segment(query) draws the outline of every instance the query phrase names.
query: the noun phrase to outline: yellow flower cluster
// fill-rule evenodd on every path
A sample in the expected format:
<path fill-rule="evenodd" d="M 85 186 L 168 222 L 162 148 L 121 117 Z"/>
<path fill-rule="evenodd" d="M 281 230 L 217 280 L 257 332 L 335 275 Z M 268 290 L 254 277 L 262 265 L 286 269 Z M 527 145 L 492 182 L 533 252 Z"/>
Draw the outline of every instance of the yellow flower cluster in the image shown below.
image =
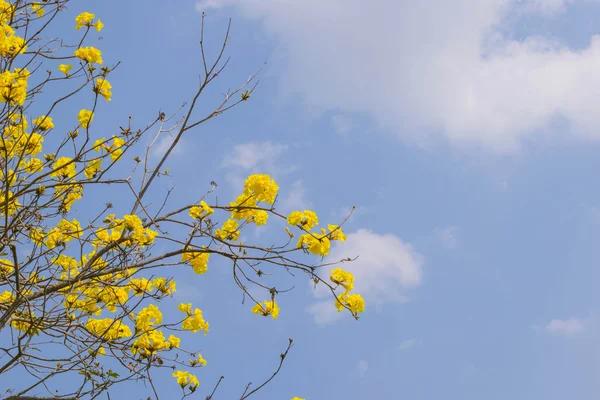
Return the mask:
<path fill-rule="evenodd" d="M 209 323 L 204 320 L 202 310 L 196 308 L 192 313 L 192 307 L 191 303 L 186 304 L 182 302 L 178 307 L 179 310 L 186 314 L 186 317 L 182 323 L 182 329 L 191 331 L 196 332 L 202 329 L 207 335 L 209 328 Z"/>
<path fill-rule="evenodd" d="M 107 79 L 98 78 L 96 81 L 96 84 L 94 88 L 94 91 L 105 98 L 107 101 L 111 101 L 112 91 L 111 92 L 112 86 Z"/>
<path fill-rule="evenodd" d="M 299 227 L 303 230 L 307 232 L 299 237 L 296 248 L 303 248 L 316 255 L 326 256 L 330 253 L 331 241 L 345 241 L 346 237 L 340 227 L 335 225 L 328 225 L 328 233 L 326 229 L 322 228 L 320 233 L 314 232 L 308 232 L 320 223 L 319 222 L 316 213 L 310 210 L 304 210 L 304 212 L 296 211 L 289 214 L 287 218 L 288 224 Z M 289 237 L 293 236 L 288 230 Z"/>
<path fill-rule="evenodd" d="M 102 54 L 100 50 L 94 47 L 90 46 L 88 47 L 83 47 L 79 48 L 74 52 L 74 56 L 88 63 L 93 64 L 91 63 L 101 64 L 103 63 Z"/>
<path fill-rule="evenodd" d="M 75 28 L 78 30 L 82 27 L 95 27 L 97 32 L 99 32 L 103 29 L 104 25 L 99 18 L 96 22 L 92 22 L 96 16 L 93 14 L 88 12 L 84 12 L 80 14 L 75 18 L 76 24 Z"/>
<path fill-rule="evenodd" d="M 101 149 L 106 151 L 107 153 L 111 155 L 111 160 L 114 161 L 118 160 L 121 156 L 124 151 L 120 148 L 125 144 L 125 140 L 117 136 L 113 136 L 112 144 L 108 146 L 108 141 L 104 138 L 99 139 L 95 141 L 93 148 L 98 153 Z"/>
<path fill-rule="evenodd" d="M 237 241 L 240 235 L 239 226 L 237 220 L 230 219 L 224 222 L 221 229 L 217 229 L 215 232 L 216 237 L 222 240 L 228 240 Z"/>
<path fill-rule="evenodd" d="M 193 367 L 197 365 L 204 366 L 208 365 L 207 364 L 207 361 L 205 360 L 201 354 L 198 354 L 197 358 L 193 360 L 189 360 L 191 366 Z"/>
<path fill-rule="evenodd" d="M 40 18 L 45 14 L 45 12 L 44 8 L 42 8 L 39 2 L 35 2 L 31 4 L 31 10 L 35 12 L 36 12 L 37 17 Z"/>
<path fill-rule="evenodd" d="M 109 318 L 101 319 L 93 319 L 91 318 L 86 322 L 85 327 L 88 331 L 96 336 L 108 341 L 112 341 L 133 336 L 130 328 L 119 320 Z"/>
<path fill-rule="evenodd" d="M 12 58 L 20 54 L 24 53 L 27 49 L 24 39 L 14 34 L 15 33 L 14 29 L 5 23 L 0 23 L 0 56 L 7 58 Z"/>
<path fill-rule="evenodd" d="M 96 237 L 92 244 L 96 248 L 121 239 L 124 239 L 121 244 L 128 247 L 138 246 L 143 247 L 153 244 L 158 232 L 152 230 L 148 228 L 144 228 L 142 221 L 137 215 L 124 215 L 122 219 L 117 219 L 114 214 L 109 214 L 105 220 L 108 226 L 99 228 L 95 233 Z"/>
<path fill-rule="evenodd" d="M 278 305 L 276 304 L 274 300 L 263 301 L 264 305 L 258 303 L 252 308 L 252 312 L 258 315 L 268 316 L 270 315 L 273 319 L 277 319 L 280 309 Z"/>
<path fill-rule="evenodd" d="M 350 273 L 339 268 L 337 268 L 331 271 L 330 280 L 334 283 L 341 286 L 345 289 L 343 293 L 336 298 L 335 304 L 339 313 L 345 306 L 355 315 L 360 312 L 364 312 L 365 306 L 364 300 L 360 294 L 348 294 L 354 287 L 354 276 Z"/>
<path fill-rule="evenodd" d="M 13 272 L 14 270 L 14 266 L 13 262 L 7 259 L 0 259 L 0 280 L 4 280 L 8 278 Z"/>
<path fill-rule="evenodd" d="M 0 102 L 7 102 L 13 105 L 23 105 L 26 99 L 27 93 L 28 77 L 29 79 L 30 74 L 28 70 L 24 68 L 14 68 L 13 72 L 7 71 L 0 73 Z"/>
<path fill-rule="evenodd" d="M 58 68 L 59 70 L 60 71 L 67 76 L 68 76 L 71 69 L 72 69 L 72 65 L 70 64 L 60 64 Z"/>
<path fill-rule="evenodd" d="M 188 262 L 192 267 L 195 273 L 200 274 L 204 274 L 208 268 L 207 264 L 211 253 L 205 252 L 186 252 L 182 254 L 182 262 Z"/>
<path fill-rule="evenodd" d="M 93 112 L 89 110 L 85 109 L 81 109 L 79 113 L 78 114 L 78 120 L 82 128 L 87 129 L 92 121 L 94 116 Z"/>
<path fill-rule="evenodd" d="M 14 294 L 10 291 L 7 290 L 1 293 L 0 294 L 0 304 L 4 304 L 11 303 L 13 302 L 15 298 Z"/>
<path fill-rule="evenodd" d="M 199 382 L 196 376 L 186 371 L 177 370 L 171 375 L 176 378 L 178 384 L 183 388 L 189 385 L 190 392 L 194 392 L 199 385 Z"/>
<path fill-rule="evenodd" d="M 306 230 L 309 231 L 315 227 L 319 223 L 318 218 L 315 212 L 310 210 L 304 210 L 304 212 L 294 211 L 287 216 L 287 221 L 289 225 L 296 226 L 300 226 Z"/>
<path fill-rule="evenodd" d="M 32 121 L 34 125 L 38 130 L 43 131 L 43 132 L 54 128 L 54 126 L 52 118 L 47 116 L 42 115 Z"/>
<path fill-rule="evenodd" d="M 189 211 L 189 215 L 193 218 L 197 219 L 201 219 L 214 213 L 214 210 L 203 200 L 202 199 L 199 206 L 195 206 L 191 207 Z"/>
<path fill-rule="evenodd" d="M 4 192 L 0 193 L 0 215 L 10 215 L 14 214 L 21 205 L 18 200 L 14 195 L 12 191 L 8 190 L 5 196 Z"/>

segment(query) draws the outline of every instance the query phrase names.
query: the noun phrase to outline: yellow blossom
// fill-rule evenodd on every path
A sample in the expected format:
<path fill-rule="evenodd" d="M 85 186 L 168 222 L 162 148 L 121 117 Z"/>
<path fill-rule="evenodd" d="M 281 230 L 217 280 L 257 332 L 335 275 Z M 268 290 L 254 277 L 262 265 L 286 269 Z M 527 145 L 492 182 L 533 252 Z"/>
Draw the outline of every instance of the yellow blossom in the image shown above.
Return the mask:
<path fill-rule="evenodd" d="M 204 274 L 207 270 L 207 264 L 211 253 L 205 252 L 186 252 L 182 254 L 182 262 L 189 262 L 193 269 L 195 273 L 200 274 Z"/>
<path fill-rule="evenodd" d="M 74 56 L 80 59 L 89 63 L 103 64 L 102 53 L 100 50 L 90 46 L 91 47 L 85 47 L 79 48 L 74 52 Z"/>
<path fill-rule="evenodd" d="M 193 313 L 188 312 L 188 316 L 182 323 L 182 330 L 188 330 L 194 332 L 201 330 L 205 331 L 205 336 L 208 332 L 209 328 L 209 323 L 204 320 L 202 310 L 196 308 Z"/>
<path fill-rule="evenodd" d="M 86 26 L 92 26 L 92 21 L 95 17 L 95 15 L 91 13 L 87 12 L 82 12 L 82 13 L 77 16 L 76 15 L 75 21 L 76 19 L 76 25 L 75 29 L 79 30 L 81 27 Z"/>
<path fill-rule="evenodd" d="M 193 360 L 189 360 L 191 366 L 193 367 L 197 365 L 205 366 L 207 365 L 207 361 L 205 360 L 201 354 L 198 354 L 197 358 Z"/>
<path fill-rule="evenodd" d="M 237 241 L 239 238 L 240 232 L 238 229 L 238 222 L 232 219 L 229 219 L 223 224 L 221 229 L 217 229 L 215 232 L 216 237 L 222 240 L 228 240 Z"/>
<path fill-rule="evenodd" d="M 78 114 L 78 120 L 82 128 L 86 129 L 90 126 L 89 125 L 93 120 L 94 114 L 91 110 L 81 109 Z"/>
<path fill-rule="evenodd" d="M 271 315 L 273 319 L 277 319 L 280 309 L 278 305 L 277 305 L 273 299 L 269 301 L 264 301 L 264 307 L 262 304 L 258 303 L 253 307 L 251 311 L 256 314 L 261 314 L 259 315 L 267 316 Z"/>
<path fill-rule="evenodd" d="M 94 91 L 105 98 L 107 101 L 111 101 L 112 91 L 111 92 L 112 86 L 108 80 L 102 78 L 98 78 L 96 81 L 96 85 L 95 86 Z"/>
<path fill-rule="evenodd" d="M 70 64 L 60 64 L 58 68 L 59 70 L 67 76 L 68 76 L 71 69 L 72 69 L 72 65 Z"/>
<path fill-rule="evenodd" d="M 35 126 L 36 126 L 38 130 L 42 131 L 46 131 L 50 129 L 54 128 L 54 125 L 51 117 L 44 116 L 42 115 L 32 121 L 34 125 Z"/>
<path fill-rule="evenodd" d="M 60 178 L 58 179 L 74 178 L 77 174 L 75 162 L 73 162 L 73 159 L 68 157 L 61 157 L 56 160 L 53 166 L 53 171 L 50 175 L 51 177 Z"/>
<path fill-rule="evenodd" d="M 331 273 L 330 280 L 334 283 L 340 285 L 345 288 L 347 292 L 353 289 L 354 285 L 354 276 L 350 273 L 345 271 L 340 268 L 335 268 Z"/>
<path fill-rule="evenodd" d="M 173 372 L 172 376 L 176 378 L 178 384 L 183 388 L 189 385 L 190 390 L 193 392 L 199 386 L 199 382 L 196 376 L 186 371 L 176 370 L 178 371 Z"/>

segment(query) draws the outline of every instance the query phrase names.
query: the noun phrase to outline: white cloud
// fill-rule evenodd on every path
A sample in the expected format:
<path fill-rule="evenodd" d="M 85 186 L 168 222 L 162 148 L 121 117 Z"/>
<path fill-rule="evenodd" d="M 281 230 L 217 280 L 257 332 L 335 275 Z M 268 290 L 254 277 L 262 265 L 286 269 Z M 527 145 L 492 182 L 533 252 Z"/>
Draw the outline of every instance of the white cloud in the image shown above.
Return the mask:
<path fill-rule="evenodd" d="M 287 214 L 295 210 L 303 210 L 311 207 L 311 203 L 306 197 L 306 189 L 303 185 L 303 180 L 295 180 L 290 187 L 286 189 L 285 195 L 282 199 L 278 199 L 278 203 L 276 207 L 278 211 L 284 214 Z"/>
<path fill-rule="evenodd" d="M 282 72 L 281 86 L 290 95 L 300 94 L 309 106 L 318 110 L 336 110 L 344 114 L 356 111 L 372 116 L 381 127 L 391 129 L 406 139 L 425 144 L 432 136 L 441 134 L 455 144 L 480 145 L 497 153 L 517 150 L 523 137 L 548 128 L 559 116 L 570 121 L 570 133 L 582 139 L 600 140 L 600 113 L 596 112 L 596 102 L 600 88 L 600 36 L 592 36 L 586 49 L 575 50 L 537 35 L 517 41 L 513 39 L 513 21 L 505 23 L 507 16 L 512 16 L 526 5 L 533 12 L 553 14 L 569 6 L 569 0 L 455 0 L 422 0 L 417 2 L 406 0 L 327 0 L 213 0 L 198 2 L 199 8 L 229 5 L 236 6 L 244 17 L 261 20 L 267 33 L 278 40 L 282 63 L 272 66 Z"/>
<path fill-rule="evenodd" d="M 402 341 L 398 347 L 399 350 L 402 351 L 406 351 L 415 346 L 419 341 L 415 339 L 408 339 L 410 340 L 406 340 Z"/>
<path fill-rule="evenodd" d="M 578 334 L 584 331 L 585 327 L 584 323 L 579 319 L 575 318 L 571 318 L 566 320 L 554 319 L 550 321 L 546 327 L 547 331 L 553 334 L 558 335 L 570 336 Z"/>
<path fill-rule="evenodd" d="M 455 248 L 458 244 L 459 240 L 459 236 L 461 232 L 460 228 L 456 226 L 451 226 L 446 228 L 436 227 L 434 230 L 435 235 L 438 237 L 442 244 L 445 248 L 450 250 Z"/>
<path fill-rule="evenodd" d="M 157 140 L 152 147 L 151 152 L 151 156 L 158 158 L 162 157 L 167 151 L 172 144 L 174 140 L 175 136 L 173 136 L 168 133 L 163 133 Z M 170 156 L 180 155 L 184 153 L 184 143 L 182 138 L 181 138 L 171 153 Z"/>
<path fill-rule="evenodd" d="M 355 277 L 355 285 L 354 292 L 359 293 L 364 297 L 367 307 L 375 308 L 389 302 L 404 302 L 408 299 L 404 293 L 405 288 L 417 286 L 422 282 L 422 274 L 423 256 L 416 252 L 410 244 L 404 242 L 396 236 L 391 234 L 380 235 L 367 230 L 360 230 L 356 232 L 348 234 L 346 242 L 336 242 L 327 259 L 333 262 L 348 258 L 360 257 L 354 261 L 328 267 L 320 270 L 320 276 L 328 276 L 331 270 L 338 266 L 352 273 Z M 328 323 L 336 320 L 332 313 L 337 314 L 331 294 L 323 285 L 318 285 L 314 292 L 319 301 L 307 310 L 314 315 L 316 323 Z"/>
<path fill-rule="evenodd" d="M 331 122 L 335 132 L 341 135 L 345 135 L 352 130 L 352 120 L 349 116 L 343 115 L 335 115 L 331 118 Z"/>
<path fill-rule="evenodd" d="M 551 16 L 556 14 L 565 12 L 568 5 L 574 2 L 574 0 L 526 0 L 518 2 L 520 7 L 521 7 L 523 12 L 538 13 L 543 14 L 547 16 Z"/>
<path fill-rule="evenodd" d="M 234 145 L 233 153 L 228 155 L 223 161 L 223 166 L 228 167 L 239 167 L 245 170 L 252 170 L 260 166 L 262 168 L 272 169 L 275 163 L 286 150 L 289 148 L 285 145 L 273 143 L 270 141 L 260 143 L 256 142 Z"/>
<path fill-rule="evenodd" d="M 369 366 L 368 361 L 364 360 L 360 360 L 358 363 L 358 364 L 357 368 L 361 377 L 364 377 L 365 374 L 368 370 Z"/>

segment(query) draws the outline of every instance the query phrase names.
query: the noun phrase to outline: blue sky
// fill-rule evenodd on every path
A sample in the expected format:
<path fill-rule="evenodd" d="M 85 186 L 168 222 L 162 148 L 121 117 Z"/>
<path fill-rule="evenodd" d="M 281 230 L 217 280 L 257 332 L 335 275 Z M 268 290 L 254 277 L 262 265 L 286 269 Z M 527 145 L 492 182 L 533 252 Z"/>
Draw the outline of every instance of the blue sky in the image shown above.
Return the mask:
<path fill-rule="evenodd" d="M 294 281 L 295 291 L 281 298 L 281 317 L 276 321 L 252 316 L 233 283 L 228 265 L 215 261 L 204 276 L 176 272 L 181 287 L 173 302 L 190 301 L 203 307 L 212 332 L 196 339 L 210 365 L 199 372 L 203 396 L 222 374 L 226 376 L 218 398 L 236 398 L 248 381 L 258 382 L 270 374 L 290 336 L 297 341 L 280 375 L 256 398 L 285 400 L 297 395 L 309 399 L 528 399 L 595 399 L 600 389 L 599 290 L 600 186 L 596 180 L 600 166 L 600 119 L 596 101 L 600 93 L 599 2 L 580 0 L 425 0 L 417 2 L 382 0 L 218 0 L 168 2 L 150 1 L 144 6 L 114 1 L 73 4 L 73 14 L 86 7 L 106 23 L 101 44 L 106 59 L 123 63 L 112 76 L 114 100 L 103 108 L 105 129 L 113 129 L 130 115 L 140 124 L 152 119 L 160 109 L 170 113 L 193 94 L 200 69 L 199 38 L 201 10 L 207 13 L 207 40 L 217 45 L 229 16 L 234 18 L 230 44 L 231 66 L 202 100 L 207 111 L 227 88 L 236 86 L 268 61 L 252 101 L 188 134 L 168 166 L 174 178 L 161 181 L 161 188 L 175 187 L 174 202 L 197 198 L 216 180 L 219 200 L 234 197 L 243 176 L 257 172 L 274 174 L 281 188 L 281 210 L 313 208 L 322 220 L 335 222 L 354 205 L 358 209 L 347 225 L 348 242 L 333 249 L 331 257 L 361 256 L 346 267 L 357 276 L 356 290 L 364 295 L 368 309 L 357 323 L 347 314 L 332 313 L 332 300 L 320 297 L 301 276 Z M 276 230 L 246 233 L 248 240 L 267 240 Z M 165 394 L 173 388 L 171 376 L 163 376 Z M 140 388 L 128 387 L 121 398 L 130 398 Z"/>

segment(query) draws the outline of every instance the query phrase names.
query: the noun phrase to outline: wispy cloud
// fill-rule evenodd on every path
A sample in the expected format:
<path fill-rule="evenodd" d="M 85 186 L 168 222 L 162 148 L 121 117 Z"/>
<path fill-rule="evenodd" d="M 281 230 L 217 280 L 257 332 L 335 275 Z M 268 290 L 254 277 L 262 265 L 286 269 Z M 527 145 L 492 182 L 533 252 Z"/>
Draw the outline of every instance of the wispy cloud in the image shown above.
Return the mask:
<path fill-rule="evenodd" d="M 359 373 L 361 377 L 364 377 L 369 368 L 369 364 L 368 361 L 364 360 L 359 360 L 357 367 Z"/>
<path fill-rule="evenodd" d="M 152 147 L 150 155 L 157 158 L 162 157 L 166 153 L 173 142 L 175 137 L 165 132 L 157 139 L 157 140 Z M 171 153 L 172 156 L 178 156 L 184 154 L 184 140 L 182 137 Z"/>
<path fill-rule="evenodd" d="M 311 207 L 311 202 L 307 199 L 306 194 L 306 189 L 303 184 L 303 180 L 295 180 L 290 187 L 286 189 L 284 197 L 279 201 L 278 199 L 277 210 L 283 213 L 283 214 L 287 214 L 295 210 L 303 210 Z"/>
<path fill-rule="evenodd" d="M 461 231 L 460 227 L 454 226 L 447 227 L 436 227 L 434 230 L 434 234 L 437 236 L 441 243 L 445 248 L 450 250 L 456 248 L 459 243 L 459 238 Z"/>
<path fill-rule="evenodd" d="M 338 114 L 340 115 L 334 115 L 331 119 L 332 126 L 336 133 L 342 135 L 347 135 L 352 129 L 352 120 L 349 116 Z"/>
<path fill-rule="evenodd" d="M 554 319 L 550 321 L 546 327 L 546 330 L 550 333 L 557 335 L 567 336 L 571 336 L 579 334 L 583 332 L 585 328 L 585 325 L 583 321 L 577 318 L 572 318 L 564 320 L 558 319 Z"/>
<path fill-rule="evenodd" d="M 551 15 L 567 10 L 574 1 L 568 0 L 423 0 L 418 2 L 379 0 L 365 2 L 341 0 L 307 0 L 300 2 L 273 0 L 204 0 L 197 3 L 199 9 L 229 5 L 238 7 L 244 17 L 260 20 L 267 32 L 275 37 L 285 50 L 280 62 L 272 67 L 281 74 L 281 87 L 294 96 L 300 94 L 309 105 L 318 110 L 335 110 L 342 114 L 360 112 L 371 116 L 379 126 L 397 132 L 405 139 L 421 144 L 440 134 L 456 145 L 478 145 L 496 152 L 518 151 L 523 138 L 541 130 L 551 129 L 557 117 L 569 120 L 570 130 L 561 130 L 561 134 L 571 134 L 585 140 L 600 140 L 600 114 L 595 111 L 595 100 L 600 89 L 597 73 L 600 62 L 600 36 L 591 36 L 587 48 L 573 49 L 555 38 L 544 37 L 546 31 L 532 32 L 530 37 L 520 38 L 514 30 L 514 17 L 524 12 Z M 470 17 L 467 24 L 463 18 L 467 13 Z M 335 33 L 330 29 L 335 19 Z"/>
<path fill-rule="evenodd" d="M 401 342 L 398 348 L 401 351 L 407 351 L 412 348 L 420 342 L 416 339 L 409 339 Z"/>
<path fill-rule="evenodd" d="M 274 168 L 275 164 L 278 160 L 288 149 L 287 145 L 274 143 L 270 141 L 260 143 L 258 142 L 253 142 L 235 145 L 232 153 L 227 155 L 221 164 L 225 167 L 238 167 L 245 170 L 252 170 L 258 167 L 270 169 Z"/>

